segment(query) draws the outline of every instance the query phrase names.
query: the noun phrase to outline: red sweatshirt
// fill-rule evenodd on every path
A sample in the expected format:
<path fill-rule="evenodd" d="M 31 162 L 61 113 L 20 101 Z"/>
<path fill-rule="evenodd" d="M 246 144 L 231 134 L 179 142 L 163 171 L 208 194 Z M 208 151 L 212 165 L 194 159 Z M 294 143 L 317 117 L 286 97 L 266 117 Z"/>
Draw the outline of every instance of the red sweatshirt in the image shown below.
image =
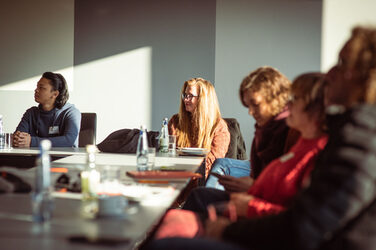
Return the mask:
<path fill-rule="evenodd" d="M 256 217 L 271 214 L 275 214 L 280 212 L 290 205 L 296 195 L 303 187 L 303 183 L 308 180 L 310 173 L 313 168 L 316 156 L 325 146 L 327 142 L 327 134 L 318 138 L 312 139 L 307 139 L 299 138 L 298 142 L 293 146 L 289 152 L 279 158 L 272 161 L 261 173 L 247 193 L 256 197 L 248 203 L 248 217 Z"/>

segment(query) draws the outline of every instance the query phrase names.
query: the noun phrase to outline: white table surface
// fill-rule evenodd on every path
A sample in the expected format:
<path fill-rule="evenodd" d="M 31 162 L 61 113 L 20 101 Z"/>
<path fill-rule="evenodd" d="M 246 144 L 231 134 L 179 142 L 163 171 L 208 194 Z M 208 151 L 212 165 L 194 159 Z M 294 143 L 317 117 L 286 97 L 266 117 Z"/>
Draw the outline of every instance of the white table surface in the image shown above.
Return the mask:
<path fill-rule="evenodd" d="M 108 165 L 131 166 L 136 166 L 136 154 L 124 154 L 102 153 L 96 153 L 96 164 L 101 165 Z M 155 158 L 155 167 L 166 166 L 182 166 L 184 165 L 198 167 L 205 158 L 201 157 L 179 156 L 171 157 L 164 155 L 158 154 Z M 71 156 L 70 156 L 54 161 L 54 163 L 75 164 L 86 164 L 86 154 L 76 154 Z"/>
<path fill-rule="evenodd" d="M 20 148 L 4 149 L 0 149 L 0 155 L 38 155 L 40 151 L 39 152 L 39 148 L 35 147 L 31 147 L 33 148 Z M 63 147 L 59 147 L 57 148 L 53 148 L 50 150 L 50 154 L 53 155 L 57 156 L 78 155 L 85 155 L 86 151 L 85 152 L 85 148 L 73 148 Z"/>
<path fill-rule="evenodd" d="M 128 215 L 126 218 L 118 220 L 114 219 L 85 219 L 80 216 L 80 211 L 81 201 L 76 199 L 64 198 L 55 198 L 55 211 L 52 220 L 48 223 L 42 226 L 36 224 L 31 221 L 31 209 L 30 194 L 6 194 L 0 195 L 0 203 L 3 204 L 0 208 L 0 244 L 10 250 L 17 249 L 56 249 L 71 250 L 76 249 L 80 250 L 87 249 L 134 249 L 137 245 L 155 226 L 185 186 L 189 179 L 187 179 L 183 182 L 160 185 L 160 187 L 167 188 L 172 190 L 168 195 L 150 200 L 143 200 L 138 208 L 136 213 Z M 171 157 L 157 154 L 155 161 L 157 166 L 170 166 L 174 168 L 180 168 L 195 171 L 201 163 L 203 159 L 202 157 L 191 157 L 183 156 Z M 135 154 L 120 154 L 96 153 L 96 163 L 99 165 L 112 165 L 121 166 L 128 171 L 136 169 L 136 158 Z M 73 243 L 69 241 L 69 237 L 73 235 L 90 235 L 93 234 L 100 237 L 125 237 L 131 239 L 128 244 L 116 246 L 94 245 L 83 243 Z M 69 152 L 73 155 L 55 161 L 51 164 L 56 165 L 73 166 L 76 164 L 84 165 L 86 161 L 86 154 L 82 152 Z M 12 154 L 38 154 L 38 149 L 15 149 L 10 152 Z M 55 151 L 54 149 L 53 154 L 58 153 L 67 154 L 68 152 L 63 150 Z"/>

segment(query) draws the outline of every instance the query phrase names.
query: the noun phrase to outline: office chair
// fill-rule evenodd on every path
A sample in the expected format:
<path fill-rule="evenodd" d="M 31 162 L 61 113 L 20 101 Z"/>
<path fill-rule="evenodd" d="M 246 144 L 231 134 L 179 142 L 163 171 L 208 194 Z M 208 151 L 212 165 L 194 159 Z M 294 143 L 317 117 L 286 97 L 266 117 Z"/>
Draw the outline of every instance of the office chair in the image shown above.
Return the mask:
<path fill-rule="evenodd" d="M 97 117 L 96 113 L 82 113 L 81 124 L 79 135 L 79 147 L 84 147 L 88 144 L 94 144 L 95 146 L 96 140 L 96 131 Z"/>
<path fill-rule="evenodd" d="M 227 124 L 230 134 L 230 143 L 228 151 L 225 156 L 225 158 L 231 158 L 241 160 L 245 160 L 246 158 L 247 160 L 245 143 L 240 130 L 240 126 L 238 122 L 235 118 L 223 118 Z"/>

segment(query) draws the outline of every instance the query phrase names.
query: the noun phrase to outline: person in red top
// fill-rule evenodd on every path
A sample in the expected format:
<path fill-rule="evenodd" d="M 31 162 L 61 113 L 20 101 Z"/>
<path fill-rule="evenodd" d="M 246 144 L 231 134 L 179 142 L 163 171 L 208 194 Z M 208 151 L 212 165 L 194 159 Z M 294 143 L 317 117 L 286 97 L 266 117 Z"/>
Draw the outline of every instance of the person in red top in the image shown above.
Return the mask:
<path fill-rule="evenodd" d="M 302 134 L 298 141 L 287 154 L 271 162 L 248 191 L 248 194 L 240 193 L 235 193 L 230 196 L 237 209 L 237 214 L 241 216 L 254 217 L 279 213 L 291 204 L 296 194 L 308 184 L 310 174 L 313 168 L 316 156 L 325 147 L 328 138 L 324 131 L 324 114 L 323 74 L 315 73 L 308 73 L 300 76 L 293 82 L 291 99 L 289 103 L 290 116 L 286 120 L 289 127 L 297 130 Z"/>
<path fill-rule="evenodd" d="M 306 185 L 305 182 L 309 180 L 309 176 L 314 164 L 315 156 L 325 147 L 327 140 L 327 135 L 323 135 L 310 139 L 306 139 L 301 137 L 298 141 L 288 153 L 270 163 L 266 169 L 260 175 L 258 179 L 249 190 L 247 196 L 242 193 L 235 193 L 230 197 L 241 209 L 242 205 L 241 201 L 246 202 L 243 204 L 245 207 L 247 201 L 247 211 L 242 211 L 238 208 L 238 215 L 253 217 L 279 213 L 291 203 L 297 193 Z"/>
<path fill-rule="evenodd" d="M 293 82 L 291 98 L 289 105 L 290 114 L 287 118 L 287 124 L 301 133 L 301 136 L 298 141 L 289 152 L 271 162 L 254 182 L 248 192 L 230 193 L 216 189 L 201 187 L 193 190 L 185 203 L 183 208 L 198 213 L 202 219 L 206 219 L 208 215 L 207 210 L 207 205 L 217 202 L 231 200 L 235 206 L 238 217 L 256 217 L 279 213 L 293 203 L 295 195 L 308 185 L 310 173 L 313 167 L 317 154 L 325 147 L 327 140 L 324 123 L 325 111 L 324 113 L 323 74 L 317 73 L 308 73 L 300 76 Z M 191 220 L 193 214 L 187 211 L 171 210 L 166 216 L 161 226 L 156 235 L 157 238 L 162 238 L 174 236 L 192 237 L 196 235 L 200 224 L 199 220 Z M 197 230 L 190 230 L 195 227 Z"/>

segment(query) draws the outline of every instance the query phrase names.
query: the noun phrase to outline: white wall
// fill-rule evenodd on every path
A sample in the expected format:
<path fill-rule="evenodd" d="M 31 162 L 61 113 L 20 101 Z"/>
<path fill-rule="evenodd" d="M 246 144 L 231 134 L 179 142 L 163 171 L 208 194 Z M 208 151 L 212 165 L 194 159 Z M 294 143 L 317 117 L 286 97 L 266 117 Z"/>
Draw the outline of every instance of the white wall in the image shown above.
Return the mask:
<path fill-rule="evenodd" d="M 144 47 L 93 61 L 75 66 L 74 73 L 75 90 L 72 96 L 72 102 L 80 108 L 82 112 L 93 112 L 97 113 L 97 143 L 101 142 L 105 136 L 118 129 L 127 128 L 138 128 L 142 124 L 149 128 L 151 127 L 151 67 L 152 49 L 149 47 Z"/>
<path fill-rule="evenodd" d="M 224 0 L 217 0 L 216 25 L 216 51 L 215 82 L 223 117 L 235 117 L 240 123 L 243 137 L 246 142 L 247 151 L 249 152 L 254 130 L 254 120 L 249 116 L 246 108 L 241 105 L 238 95 L 238 89 L 243 78 L 253 70 L 261 66 L 268 65 L 275 67 L 291 79 L 303 72 L 320 70 L 321 15 L 321 1 L 303 0 L 270 0 L 266 1 L 260 0 L 234 0 L 230 1 Z"/>
<path fill-rule="evenodd" d="M 376 26 L 376 0 L 324 0 L 322 34 L 321 69 L 325 72 L 338 61 L 338 54 L 344 43 L 350 37 L 352 28 L 357 25 L 371 25 Z"/>

